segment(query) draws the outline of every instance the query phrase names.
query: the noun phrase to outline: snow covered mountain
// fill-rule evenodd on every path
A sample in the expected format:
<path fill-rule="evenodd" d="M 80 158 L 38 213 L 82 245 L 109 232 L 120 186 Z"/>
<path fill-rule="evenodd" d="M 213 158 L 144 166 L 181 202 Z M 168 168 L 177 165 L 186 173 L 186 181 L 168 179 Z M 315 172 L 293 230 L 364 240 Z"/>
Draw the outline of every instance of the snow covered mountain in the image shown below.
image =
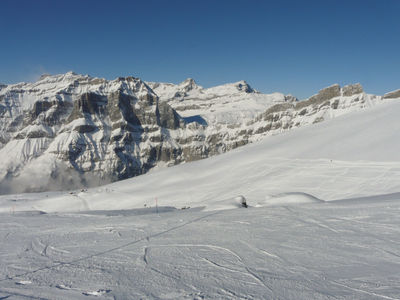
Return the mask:
<path fill-rule="evenodd" d="M 56 212 L 98 210 L 122 210 L 154 207 L 156 198 L 159 205 L 176 208 L 189 207 L 204 207 L 208 210 L 238 208 L 234 198 L 241 194 L 246 197 L 250 206 L 257 207 L 278 203 L 284 206 L 288 201 L 303 202 L 315 202 L 319 199 L 326 201 L 396 193 L 400 192 L 400 123 L 397 118 L 400 111 L 400 102 L 398 98 L 364 111 L 359 111 L 316 124 L 285 132 L 207 159 L 162 169 L 137 177 L 82 191 L 53 192 L 0 196 L 0 212 L 9 212 L 11 204 L 16 211 L 38 210 L 46 212 Z"/>
<path fill-rule="evenodd" d="M 359 84 L 342 87 L 335 85 L 322 90 L 316 95 L 304 101 L 278 93 L 267 95 L 259 93 L 243 81 L 205 89 L 197 85 L 192 78 L 177 85 L 165 83 L 144 82 L 134 77 L 118 78 L 112 81 L 80 75 L 71 72 L 60 75 L 44 75 L 36 82 L 0 86 L 0 193 L 57 189 L 96 185 L 143 174 L 156 167 L 170 166 L 209 157 L 261 139 L 265 136 L 323 121 L 353 111 L 367 108 L 400 96 L 398 90 L 382 97 L 366 94 Z"/>
<path fill-rule="evenodd" d="M 285 132 L 207 159 L 156 170 L 140 176 L 99 187 L 72 191 L 6 195 L 0 197 L 0 298 L 15 299 L 193 299 L 399 299 L 400 263 L 400 214 L 400 142 L 400 99 L 386 97 L 384 103 L 363 111 L 359 110 L 327 121 Z M 237 201 L 239 194 L 247 199 L 248 208 L 242 208 Z M 349 110 L 359 108 L 351 105 Z"/>

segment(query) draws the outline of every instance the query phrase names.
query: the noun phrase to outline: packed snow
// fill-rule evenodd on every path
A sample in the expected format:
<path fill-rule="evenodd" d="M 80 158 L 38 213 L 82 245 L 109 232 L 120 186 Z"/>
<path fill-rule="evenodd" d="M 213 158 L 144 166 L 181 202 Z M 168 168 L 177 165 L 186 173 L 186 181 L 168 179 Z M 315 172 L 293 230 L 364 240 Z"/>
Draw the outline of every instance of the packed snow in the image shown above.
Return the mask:
<path fill-rule="evenodd" d="M 33 194 L 6 195 L 0 197 L 0 298 L 19 299 L 130 299 L 334 299 L 400 299 L 400 127 L 398 120 L 400 101 L 394 100 L 366 110 L 355 112 L 321 123 L 284 133 L 212 158 L 154 171 L 142 176 L 87 190 Z M 243 198 L 249 208 L 242 207 Z"/>

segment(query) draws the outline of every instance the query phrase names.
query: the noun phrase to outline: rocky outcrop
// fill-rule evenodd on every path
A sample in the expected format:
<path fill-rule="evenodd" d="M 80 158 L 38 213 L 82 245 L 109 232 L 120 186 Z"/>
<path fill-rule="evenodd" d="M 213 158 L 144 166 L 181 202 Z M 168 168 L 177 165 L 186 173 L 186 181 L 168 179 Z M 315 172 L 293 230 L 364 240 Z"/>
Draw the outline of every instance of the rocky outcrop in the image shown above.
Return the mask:
<path fill-rule="evenodd" d="M 363 93 L 363 89 L 361 85 L 362 84 L 357 83 L 356 84 L 348 85 L 344 86 L 342 90 L 343 90 L 343 96 L 352 96 L 356 94 L 360 94 Z"/>
<path fill-rule="evenodd" d="M 397 90 L 384 94 L 383 98 L 385 99 L 389 99 L 400 98 L 400 89 L 398 90 Z"/>
<path fill-rule="evenodd" d="M 182 121 L 183 122 L 184 122 L 173 108 L 165 102 L 161 102 L 158 106 L 158 112 L 157 110 L 158 120 L 158 125 L 164 128 L 172 129 L 176 129 L 180 127 Z"/>
<path fill-rule="evenodd" d="M 297 103 L 296 108 L 299 109 L 304 108 L 302 107 L 313 105 L 311 106 L 316 106 L 322 103 L 335 97 L 340 97 L 341 93 L 340 85 L 336 84 L 329 87 L 323 89 L 319 91 L 319 93 L 311 97 L 307 100 Z"/>
<path fill-rule="evenodd" d="M 235 84 L 235 85 L 238 90 L 239 91 L 247 93 L 251 93 L 255 92 L 246 81 L 241 81 Z"/>
<path fill-rule="evenodd" d="M 107 102 L 107 98 L 101 95 L 94 93 L 85 93 L 80 95 L 78 99 L 73 104 L 73 109 L 68 119 L 69 122 L 79 118 L 85 117 L 87 115 L 104 115 L 105 109 Z"/>

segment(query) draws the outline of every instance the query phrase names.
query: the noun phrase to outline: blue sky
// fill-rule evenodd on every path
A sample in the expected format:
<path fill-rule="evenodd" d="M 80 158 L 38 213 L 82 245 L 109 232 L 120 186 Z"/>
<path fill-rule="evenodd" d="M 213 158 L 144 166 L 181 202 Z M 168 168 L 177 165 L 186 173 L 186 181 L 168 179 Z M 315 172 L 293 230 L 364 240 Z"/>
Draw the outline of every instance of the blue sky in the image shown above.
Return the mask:
<path fill-rule="evenodd" d="M 0 82 L 9 83 L 34 80 L 43 73 L 57 74 L 69 71 L 110 79 L 120 76 L 134 75 L 148 81 L 179 82 L 190 76 L 205 87 L 241 80 L 245 80 L 256 89 L 266 93 L 278 91 L 304 98 L 333 83 L 343 84 L 360 82 L 367 92 L 379 94 L 400 88 L 400 0 L 370 0 L 356 1 L 326 0 L 310 1 L 212 0 L 180 0 L 113 1 L 89 0 L 85 1 L 1 0 L 0 5 Z"/>

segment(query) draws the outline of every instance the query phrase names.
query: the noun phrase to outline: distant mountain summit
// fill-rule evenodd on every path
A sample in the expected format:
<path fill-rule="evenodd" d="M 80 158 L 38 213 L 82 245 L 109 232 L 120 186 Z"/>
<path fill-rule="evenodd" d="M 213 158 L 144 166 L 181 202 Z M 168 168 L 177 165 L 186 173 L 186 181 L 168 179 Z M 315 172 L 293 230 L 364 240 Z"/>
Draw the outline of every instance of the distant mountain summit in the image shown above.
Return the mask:
<path fill-rule="evenodd" d="M 0 193 L 62 189 L 90 186 L 140 175 L 154 168 L 164 167 L 209 157 L 261 139 L 265 136 L 330 119 L 349 112 L 366 108 L 400 97 L 399 90 L 380 96 L 366 94 L 359 84 L 345 86 L 333 85 L 304 101 L 298 101 L 295 97 L 279 93 L 261 94 L 244 81 L 203 89 L 191 77 L 179 84 L 146 82 L 134 77 L 120 77 L 112 81 L 69 72 L 61 75 L 43 75 L 37 82 L 0 85 Z"/>

